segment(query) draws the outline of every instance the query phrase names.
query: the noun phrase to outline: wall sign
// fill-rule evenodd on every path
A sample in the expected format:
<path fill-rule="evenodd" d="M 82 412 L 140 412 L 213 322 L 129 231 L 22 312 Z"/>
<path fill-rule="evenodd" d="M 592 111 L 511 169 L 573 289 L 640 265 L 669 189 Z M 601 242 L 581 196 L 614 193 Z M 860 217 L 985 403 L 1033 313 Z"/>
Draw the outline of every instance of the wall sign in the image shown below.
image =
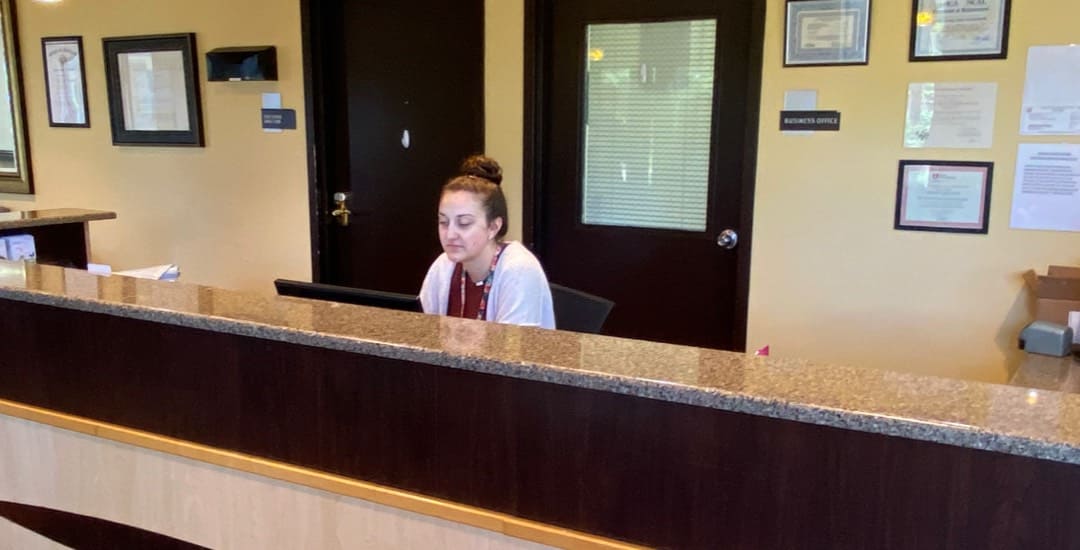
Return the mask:
<path fill-rule="evenodd" d="M 275 129 L 279 130 L 288 129 L 296 129 L 296 113 L 294 109 L 262 109 L 262 129 Z"/>
<path fill-rule="evenodd" d="M 840 131 L 840 112 L 819 110 L 809 111 L 786 111 L 781 111 L 780 126 L 780 131 Z"/>

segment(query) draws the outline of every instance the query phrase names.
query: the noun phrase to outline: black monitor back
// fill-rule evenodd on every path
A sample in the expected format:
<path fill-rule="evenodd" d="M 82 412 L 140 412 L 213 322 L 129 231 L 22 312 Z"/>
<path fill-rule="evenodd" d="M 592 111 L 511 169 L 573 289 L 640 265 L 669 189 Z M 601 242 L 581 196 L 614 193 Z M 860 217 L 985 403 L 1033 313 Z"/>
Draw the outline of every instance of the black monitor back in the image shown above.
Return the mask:
<path fill-rule="evenodd" d="M 418 296 L 391 292 L 324 284 L 282 279 L 275 279 L 274 284 L 279 295 L 329 301 L 407 311 L 422 312 L 421 304 Z"/>

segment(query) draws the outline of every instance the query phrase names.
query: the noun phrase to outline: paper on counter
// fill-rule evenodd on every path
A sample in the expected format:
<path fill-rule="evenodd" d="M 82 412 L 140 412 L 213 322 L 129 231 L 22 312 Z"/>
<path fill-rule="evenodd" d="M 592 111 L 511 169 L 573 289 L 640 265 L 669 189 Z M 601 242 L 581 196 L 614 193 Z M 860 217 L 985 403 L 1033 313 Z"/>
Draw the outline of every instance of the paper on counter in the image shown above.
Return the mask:
<path fill-rule="evenodd" d="M 159 280 L 176 280 L 179 276 L 179 269 L 177 265 L 173 264 L 164 264 L 161 265 L 144 268 L 113 272 L 114 274 L 140 278 Z"/>
<path fill-rule="evenodd" d="M 1011 216 L 1011 227 L 1021 229 L 1034 229 L 1064 231 L 1080 231 L 1080 145 L 1066 144 L 1019 144 Z"/>

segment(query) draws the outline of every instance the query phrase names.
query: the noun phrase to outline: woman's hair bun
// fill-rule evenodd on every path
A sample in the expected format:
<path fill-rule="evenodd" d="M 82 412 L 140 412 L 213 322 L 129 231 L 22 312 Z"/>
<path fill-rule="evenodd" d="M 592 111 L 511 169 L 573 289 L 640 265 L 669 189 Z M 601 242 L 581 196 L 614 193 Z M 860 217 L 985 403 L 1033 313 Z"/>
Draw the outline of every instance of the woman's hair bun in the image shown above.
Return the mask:
<path fill-rule="evenodd" d="M 460 167 L 461 175 L 478 177 L 489 181 L 496 185 L 501 184 L 502 178 L 502 170 L 498 162 L 491 158 L 483 155 L 477 154 L 469 157 L 464 160 Z"/>

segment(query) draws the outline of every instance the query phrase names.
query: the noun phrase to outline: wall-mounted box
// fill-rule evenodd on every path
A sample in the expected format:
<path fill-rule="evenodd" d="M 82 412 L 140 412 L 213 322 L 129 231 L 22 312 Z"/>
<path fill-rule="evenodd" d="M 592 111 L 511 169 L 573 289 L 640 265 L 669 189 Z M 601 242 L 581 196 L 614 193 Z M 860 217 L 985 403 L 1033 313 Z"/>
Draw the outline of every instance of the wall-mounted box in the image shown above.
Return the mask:
<path fill-rule="evenodd" d="M 206 53 L 207 72 L 209 81 L 244 81 L 277 80 L 276 46 L 250 46 L 248 47 L 227 47 L 214 49 Z"/>

